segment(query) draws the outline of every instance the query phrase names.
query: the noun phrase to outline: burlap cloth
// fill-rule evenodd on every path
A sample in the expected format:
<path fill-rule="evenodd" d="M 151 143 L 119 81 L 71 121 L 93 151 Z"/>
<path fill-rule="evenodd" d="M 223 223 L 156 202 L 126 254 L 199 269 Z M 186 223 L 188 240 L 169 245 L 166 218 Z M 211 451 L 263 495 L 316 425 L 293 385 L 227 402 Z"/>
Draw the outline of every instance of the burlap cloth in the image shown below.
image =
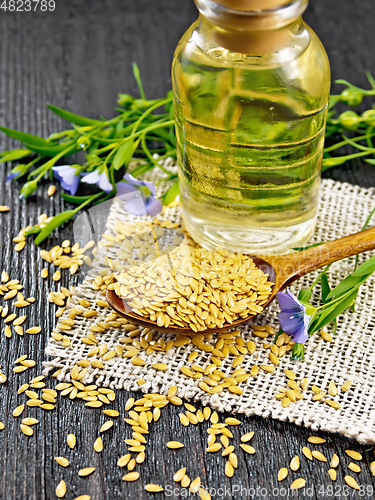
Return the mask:
<path fill-rule="evenodd" d="M 115 357 L 104 363 L 105 369 L 90 368 L 83 382 L 97 384 L 114 388 L 166 394 L 170 386 L 178 386 L 178 396 L 191 400 L 199 400 L 217 410 L 243 413 L 248 416 L 257 415 L 291 422 L 311 428 L 340 433 L 364 443 L 375 443 L 375 296 L 374 291 L 375 277 L 371 277 L 361 288 L 357 299 L 355 312 L 347 311 L 339 317 L 337 331 L 332 342 L 325 342 L 318 333 L 313 334 L 306 345 L 304 362 L 291 361 L 290 353 L 286 353 L 274 373 L 259 372 L 258 376 L 241 383 L 244 393 L 240 396 L 225 392 L 210 396 L 198 387 L 198 381 L 184 376 L 180 371 L 181 365 L 189 366 L 188 357 L 195 348 L 193 344 L 147 355 L 144 350 L 138 355 L 146 361 L 146 366 L 133 366 L 128 358 Z M 360 230 L 375 203 L 375 190 L 362 188 L 345 183 L 323 180 L 318 221 L 312 242 L 328 241 Z M 115 260 L 119 249 L 115 246 L 106 248 L 101 247 L 83 283 L 78 287 L 63 317 L 68 315 L 70 308 L 77 306 L 81 297 L 89 300 L 92 308 L 100 312 L 97 317 L 87 319 L 78 315 L 72 331 L 63 333 L 71 338 L 71 345 L 65 348 L 51 337 L 45 351 L 52 359 L 44 362 L 46 374 L 52 369 L 62 369 L 58 380 L 69 379 L 69 372 L 79 360 L 84 359 L 91 348 L 80 340 L 90 333 L 89 327 L 98 321 L 103 321 L 109 310 L 96 305 L 96 300 L 103 297 L 92 289 L 91 282 L 102 267 L 106 254 Z M 285 368 L 293 370 L 299 379 L 306 376 L 310 385 L 304 393 L 305 398 L 284 408 L 275 396 L 280 386 L 286 387 Z M 268 352 L 261 345 L 272 340 L 255 337 L 247 325 L 241 325 L 244 342 L 253 339 L 258 347 L 253 355 L 247 354 L 241 367 L 249 373 L 254 364 L 269 363 Z M 331 380 L 338 386 L 349 379 L 354 382 L 348 392 L 339 391 L 334 399 L 342 405 L 338 411 L 321 401 L 312 401 L 313 393 L 310 386 L 315 385 L 326 391 Z M 142 220 L 148 217 L 135 218 L 124 211 L 122 200 L 114 199 L 106 225 L 106 233 L 113 234 L 116 222 Z M 353 270 L 354 258 L 333 264 L 329 272 L 329 281 L 332 287 Z M 277 320 L 278 306 L 276 301 L 252 322 L 259 324 L 270 324 L 277 330 L 279 326 Z M 96 334 L 100 342 L 106 342 L 111 350 L 118 342 L 118 338 L 124 335 L 122 328 L 111 328 L 103 334 Z M 161 238 L 161 247 L 176 244 L 176 230 L 166 230 Z M 310 285 L 318 274 L 314 272 L 295 283 L 292 287 L 293 292 Z M 169 208 L 159 218 L 180 221 L 178 207 Z M 233 371 L 232 364 L 233 356 L 228 356 L 220 369 L 230 375 Z M 201 352 L 193 362 L 204 367 L 208 364 L 209 357 L 207 353 Z M 167 363 L 169 367 L 166 372 L 157 371 L 150 365 L 157 362 Z M 142 378 L 146 382 L 141 387 L 136 383 Z M 316 287 L 314 297 L 318 299 L 320 289 Z M 360 257 L 360 262 L 369 257 L 369 253 Z M 163 175 L 155 171 L 151 176 L 159 175 L 159 180 Z M 169 339 L 168 335 L 160 334 L 160 338 Z M 165 189 L 162 182 L 158 189 Z"/>

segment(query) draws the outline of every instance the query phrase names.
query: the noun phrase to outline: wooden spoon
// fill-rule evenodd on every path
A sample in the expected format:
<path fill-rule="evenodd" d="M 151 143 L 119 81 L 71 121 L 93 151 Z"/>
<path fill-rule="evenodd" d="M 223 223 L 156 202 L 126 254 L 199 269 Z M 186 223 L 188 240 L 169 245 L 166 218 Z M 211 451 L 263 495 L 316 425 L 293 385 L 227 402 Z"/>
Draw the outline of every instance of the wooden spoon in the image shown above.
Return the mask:
<path fill-rule="evenodd" d="M 277 293 L 299 278 L 311 272 L 329 264 L 360 253 L 375 249 L 375 227 L 333 241 L 298 252 L 280 256 L 251 256 L 256 266 L 269 276 L 270 281 L 275 283 L 268 301 L 264 306 L 265 309 L 274 299 Z M 176 326 L 167 328 L 158 326 L 155 322 L 132 313 L 130 308 L 115 294 L 114 290 L 107 290 L 106 298 L 109 305 L 120 315 L 144 327 L 171 334 L 194 334 L 193 330 Z M 212 328 L 205 330 L 213 333 L 221 330 L 235 327 L 251 319 L 255 315 L 239 319 L 221 328 Z"/>

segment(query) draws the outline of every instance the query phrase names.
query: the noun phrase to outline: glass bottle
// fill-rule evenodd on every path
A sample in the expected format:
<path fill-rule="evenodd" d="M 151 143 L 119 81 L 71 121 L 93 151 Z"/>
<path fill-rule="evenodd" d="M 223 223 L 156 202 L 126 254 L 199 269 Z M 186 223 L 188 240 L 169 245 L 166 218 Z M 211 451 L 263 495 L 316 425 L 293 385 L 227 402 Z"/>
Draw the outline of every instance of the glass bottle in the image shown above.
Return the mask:
<path fill-rule="evenodd" d="M 200 17 L 184 34 L 176 49 L 172 69 L 182 213 L 186 229 L 197 242 L 209 249 L 220 246 L 236 252 L 265 254 L 283 253 L 306 242 L 313 232 L 317 211 L 325 125 L 330 86 L 330 70 L 327 55 L 318 37 L 301 18 L 309 0 L 195 0 Z"/>

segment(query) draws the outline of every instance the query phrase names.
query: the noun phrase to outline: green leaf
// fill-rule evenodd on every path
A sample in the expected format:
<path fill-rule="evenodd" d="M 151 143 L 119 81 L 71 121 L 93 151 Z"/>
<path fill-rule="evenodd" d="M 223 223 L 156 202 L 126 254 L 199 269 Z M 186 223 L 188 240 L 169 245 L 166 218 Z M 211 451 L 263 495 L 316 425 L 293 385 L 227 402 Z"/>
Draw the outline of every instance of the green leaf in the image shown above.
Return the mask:
<path fill-rule="evenodd" d="M 92 195 L 84 196 L 75 196 L 67 194 L 68 193 L 61 192 L 61 197 L 66 201 L 75 204 L 80 204 L 86 201 L 92 197 Z"/>
<path fill-rule="evenodd" d="M 327 276 L 324 272 L 321 277 L 321 298 L 323 302 L 325 302 L 327 297 L 330 292 L 330 287 Z"/>
<path fill-rule="evenodd" d="M 71 123 L 73 123 L 79 126 L 84 126 L 97 125 L 103 123 L 102 121 L 88 118 L 75 114 L 63 109 L 53 105 L 47 103 L 47 107 L 56 114 L 61 117 L 67 120 Z"/>
<path fill-rule="evenodd" d="M 275 334 L 274 340 L 274 344 L 276 344 L 276 342 L 279 337 L 283 332 L 284 331 L 280 328 L 276 335 Z"/>
<path fill-rule="evenodd" d="M 141 164 L 136 167 L 130 172 L 133 177 L 137 177 L 153 169 L 154 167 L 155 166 L 151 163 L 150 162 L 142 164 Z"/>
<path fill-rule="evenodd" d="M 57 215 L 44 227 L 35 240 L 35 244 L 38 245 L 48 237 L 55 229 L 59 227 L 72 218 L 75 213 L 75 210 L 68 210 Z"/>
<path fill-rule="evenodd" d="M 334 297 L 338 296 L 342 294 L 364 282 L 367 277 L 364 279 L 360 277 L 353 277 L 353 275 L 350 275 L 345 278 L 327 295 L 326 300 L 327 301 Z"/>
<path fill-rule="evenodd" d="M 115 169 L 115 170 L 119 170 L 123 165 L 127 165 L 131 159 L 134 152 L 134 146 L 135 146 L 134 142 L 131 138 L 130 140 L 126 141 L 117 151 L 112 163 Z"/>
<path fill-rule="evenodd" d="M 35 146 L 25 143 L 26 146 L 33 151 L 38 153 L 44 156 L 48 156 L 52 157 L 62 152 L 71 146 L 76 145 L 74 149 L 68 151 L 62 156 L 68 156 L 73 154 L 80 149 L 76 143 L 76 141 L 71 141 L 63 143 L 54 145 L 53 143 L 47 146 Z"/>
<path fill-rule="evenodd" d="M 162 201 L 163 205 L 167 205 L 174 201 L 177 196 L 179 193 L 179 183 L 178 178 L 169 188 L 164 195 L 162 199 Z"/>
<path fill-rule="evenodd" d="M 0 125 L 0 130 L 8 136 L 21 142 L 33 146 L 40 146 L 47 147 L 49 143 L 43 138 L 27 133 L 1 126 Z"/>
<path fill-rule="evenodd" d="M 133 68 L 133 74 L 135 79 L 137 83 L 141 98 L 143 99 L 147 99 L 146 98 L 142 82 L 141 80 L 140 71 L 137 64 L 134 61 L 132 66 Z"/>
<path fill-rule="evenodd" d="M 337 303 L 329 307 L 322 309 L 315 321 L 313 322 L 313 326 L 311 331 L 309 327 L 309 333 L 312 333 L 316 331 L 332 321 L 349 307 L 350 307 L 357 296 L 359 290 L 354 290 L 350 295 Z"/>
<path fill-rule="evenodd" d="M 15 161 L 23 158 L 29 156 L 32 152 L 31 150 L 27 149 L 14 149 L 14 150 L 8 153 L 0 158 L 0 162 Z"/>
<path fill-rule="evenodd" d="M 25 231 L 25 236 L 28 236 L 38 234 L 40 233 L 42 229 L 41 228 L 39 225 L 32 226 L 29 230 Z"/>
<path fill-rule="evenodd" d="M 295 343 L 293 347 L 291 360 L 303 361 L 304 359 L 304 351 L 305 347 L 303 343 Z"/>
<path fill-rule="evenodd" d="M 352 273 L 352 276 L 355 277 L 359 276 L 360 277 L 368 274 L 372 274 L 375 270 L 375 256 L 372 256 L 371 258 L 366 261 L 360 266 Z"/>
<path fill-rule="evenodd" d="M 310 299 L 312 294 L 312 290 L 308 289 L 302 289 L 299 291 L 298 300 L 299 300 L 303 302 L 308 302 Z"/>
<path fill-rule="evenodd" d="M 296 251 L 301 251 L 318 246 L 319 246 L 325 243 L 326 242 L 318 242 L 320 243 L 316 243 L 308 246 L 302 247 L 296 247 L 292 249 Z"/>

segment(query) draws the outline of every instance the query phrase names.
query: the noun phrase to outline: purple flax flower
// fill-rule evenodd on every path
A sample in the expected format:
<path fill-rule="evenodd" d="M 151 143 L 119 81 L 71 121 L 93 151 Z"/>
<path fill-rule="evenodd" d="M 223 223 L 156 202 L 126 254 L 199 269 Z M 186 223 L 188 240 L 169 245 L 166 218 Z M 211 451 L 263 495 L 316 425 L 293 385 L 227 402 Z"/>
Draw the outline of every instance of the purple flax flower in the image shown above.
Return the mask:
<path fill-rule="evenodd" d="M 98 185 L 99 188 L 108 193 L 108 192 L 112 191 L 113 188 L 111 183 L 109 180 L 107 171 L 106 169 L 101 173 L 100 174 L 98 170 L 88 173 L 84 174 L 84 176 L 82 179 L 82 183 L 94 184 Z"/>
<path fill-rule="evenodd" d="M 76 169 L 70 165 L 65 165 L 63 166 L 58 166 L 52 167 L 53 172 L 55 177 L 60 181 L 61 185 L 65 190 L 70 192 L 71 196 L 76 194 L 80 180 L 80 175 L 76 173 Z"/>
<path fill-rule="evenodd" d="M 118 196 L 125 200 L 124 208 L 130 213 L 134 215 L 143 215 L 147 213 L 152 216 L 155 216 L 162 211 L 162 204 L 159 200 L 155 198 L 156 189 L 154 184 L 151 182 L 135 179 L 131 174 L 127 173 L 124 178 L 127 182 L 119 182 L 117 185 L 117 190 Z"/>
<path fill-rule="evenodd" d="M 17 177 L 22 175 L 22 171 L 16 171 L 17 167 L 13 168 L 10 173 L 6 176 L 6 180 L 11 180 Z"/>
<path fill-rule="evenodd" d="M 277 293 L 277 296 L 281 310 L 279 314 L 279 320 L 281 328 L 284 332 L 293 337 L 293 341 L 299 343 L 305 343 L 308 339 L 308 329 L 311 318 L 312 317 L 306 314 L 306 307 L 302 305 L 295 295 L 287 289 L 287 291 Z"/>

